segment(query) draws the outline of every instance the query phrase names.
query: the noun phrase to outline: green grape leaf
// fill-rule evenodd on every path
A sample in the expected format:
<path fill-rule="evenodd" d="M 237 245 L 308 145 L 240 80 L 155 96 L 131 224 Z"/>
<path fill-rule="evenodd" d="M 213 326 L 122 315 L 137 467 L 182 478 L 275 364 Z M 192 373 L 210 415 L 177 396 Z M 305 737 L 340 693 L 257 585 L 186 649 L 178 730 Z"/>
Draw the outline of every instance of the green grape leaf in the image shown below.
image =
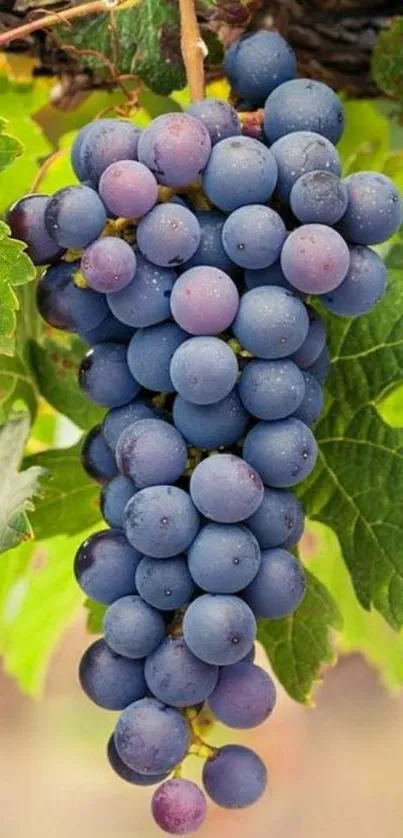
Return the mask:
<path fill-rule="evenodd" d="M 55 647 L 77 613 L 83 597 L 72 572 L 73 557 L 81 542 L 91 534 L 91 530 L 85 530 L 70 538 L 62 536 L 24 544 L 4 555 L 3 571 L 0 577 L 0 652 L 5 672 L 15 678 L 22 691 L 36 697 L 42 694 L 48 664 Z"/>
<path fill-rule="evenodd" d="M 9 355 L 13 354 L 15 343 L 14 338 L 16 327 L 16 312 L 19 306 L 18 298 L 14 290 L 17 286 L 27 283 L 34 279 L 36 272 L 31 261 L 24 251 L 24 244 L 9 237 L 10 230 L 7 225 L 0 221 L 0 345 L 0 352 Z"/>
<path fill-rule="evenodd" d="M 49 471 L 50 477 L 43 489 L 42 496 L 31 517 L 32 526 L 38 539 L 45 539 L 62 534 L 72 535 L 100 522 L 99 497 L 100 488 L 84 471 L 80 462 L 81 443 L 68 448 L 56 449 L 46 451 L 27 457 L 24 463 L 28 466 L 39 466 Z"/>
<path fill-rule="evenodd" d="M 6 130 L 6 122 L 0 118 L 0 172 L 14 161 L 17 157 L 21 155 L 23 148 L 22 144 L 16 139 L 8 134 Z"/>
<path fill-rule="evenodd" d="M 337 538 L 334 532 L 321 524 L 309 522 L 305 537 L 301 543 L 301 553 L 309 568 L 326 587 L 337 603 L 343 619 L 343 628 L 337 635 L 337 650 L 343 654 L 360 653 L 373 666 L 379 671 L 382 681 L 389 690 L 395 690 L 403 686 L 403 632 L 395 632 L 376 610 L 368 611 L 364 610 L 357 600 L 347 569 L 343 560 Z"/>
<path fill-rule="evenodd" d="M 258 639 L 262 644 L 266 651 L 273 669 L 280 682 L 292 698 L 304 704 L 312 703 L 312 688 L 319 679 L 322 665 L 334 663 L 336 658 L 332 632 L 341 628 L 342 620 L 335 602 L 326 588 L 310 571 L 306 571 L 307 589 L 302 603 L 294 613 L 288 617 L 278 620 L 259 620 Z"/>
<path fill-rule="evenodd" d="M 105 410 L 93 404 L 82 391 L 78 385 L 77 370 L 85 351 L 82 342 L 74 338 L 69 349 L 51 340 L 45 341 L 42 346 L 33 341 L 31 348 L 32 366 L 35 372 L 38 388 L 41 394 L 52 407 L 69 418 L 82 429 L 86 430 L 101 422 L 104 415 Z"/>
<path fill-rule="evenodd" d="M 27 407 L 33 419 L 35 415 L 37 406 L 37 393 L 35 384 L 31 372 L 22 358 L 18 354 L 14 357 L 8 357 L 4 355 L 0 357 L 0 426 L 4 423 L 14 406 L 18 406 L 22 403 Z"/>
<path fill-rule="evenodd" d="M 319 445 L 319 459 L 316 469 L 299 488 L 308 516 L 329 526 L 336 532 L 359 601 L 365 609 L 376 608 L 394 628 L 399 629 L 403 623 L 403 430 L 390 428 L 383 420 L 376 406 L 388 392 L 403 380 L 403 311 L 401 255 L 403 250 L 399 246 L 390 253 L 389 263 L 400 262 L 400 268 L 389 271 L 389 288 L 384 299 L 370 315 L 352 320 L 326 316 L 332 364 L 327 386 L 328 396 L 324 413 L 314 429 Z"/>
<path fill-rule="evenodd" d="M 161 94 L 167 94 L 185 84 L 185 74 L 180 50 L 179 13 L 177 3 L 163 0 L 137 0 L 131 7 L 118 10 L 112 16 L 109 12 L 93 15 L 76 20 L 71 27 L 57 27 L 57 33 L 62 45 L 81 53 L 80 59 L 98 72 L 111 76 L 111 66 L 121 74 L 134 74 L 144 80 L 149 87 Z M 84 53 L 90 49 L 92 54 Z"/>
<path fill-rule="evenodd" d="M 391 25 L 383 30 L 379 36 L 372 57 L 372 70 L 375 81 L 381 90 L 389 96 L 398 99 L 403 106 L 403 52 L 402 48 L 403 32 L 403 17 L 396 16 L 392 20 Z"/>
<path fill-rule="evenodd" d="M 103 627 L 103 619 L 108 606 L 88 598 L 85 602 L 85 606 L 87 614 L 87 623 L 86 621 L 87 631 L 91 634 L 101 634 Z"/>
<path fill-rule="evenodd" d="M 31 466 L 22 471 L 18 471 L 21 461 L 25 444 L 29 431 L 29 419 L 25 414 L 14 417 L 0 429 L 0 470 L 1 476 L 0 501 L 0 553 L 18 545 L 22 541 L 32 538 L 33 533 L 32 526 L 27 513 L 33 510 L 33 496 L 38 494 L 40 490 L 40 478 L 44 476 L 46 470 L 39 465 Z"/>

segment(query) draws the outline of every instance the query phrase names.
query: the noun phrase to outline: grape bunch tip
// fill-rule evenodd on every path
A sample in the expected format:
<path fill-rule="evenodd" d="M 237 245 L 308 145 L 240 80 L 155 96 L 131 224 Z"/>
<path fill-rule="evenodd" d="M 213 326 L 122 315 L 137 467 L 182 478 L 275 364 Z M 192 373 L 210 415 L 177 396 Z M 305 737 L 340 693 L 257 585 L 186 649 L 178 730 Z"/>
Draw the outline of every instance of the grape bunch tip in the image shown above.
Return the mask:
<path fill-rule="evenodd" d="M 271 676 L 253 662 L 258 619 L 285 620 L 302 603 L 307 586 L 303 567 L 292 552 L 304 528 L 304 511 L 292 489 L 314 470 L 318 449 L 312 429 L 323 408 L 323 387 L 330 365 L 325 326 L 316 305 L 340 317 L 359 317 L 370 311 L 386 293 L 386 268 L 373 246 L 393 236 L 402 221 L 401 200 L 393 182 L 381 173 L 357 172 L 343 179 L 336 144 L 343 133 L 343 102 L 326 84 L 297 77 L 296 57 L 290 45 L 276 32 L 260 31 L 244 36 L 227 51 L 224 67 L 240 107 L 209 98 L 190 106 L 186 112 L 161 115 L 143 129 L 123 119 L 97 119 L 78 132 L 70 158 L 79 182 L 50 195 L 23 196 L 8 212 L 8 223 L 36 265 L 46 267 L 37 285 L 37 305 L 49 326 L 78 334 L 90 347 L 79 368 L 79 387 L 106 412 L 102 423 L 88 434 L 82 447 L 82 466 L 101 487 L 101 511 L 107 526 L 80 546 L 73 566 L 77 582 L 88 597 L 105 606 L 104 636 L 89 647 L 80 662 L 79 677 L 83 690 L 98 706 L 121 713 L 106 750 L 112 770 L 128 784 L 157 786 L 150 805 L 155 822 L 169 834 L 186 834 L 199 828 L 206 816 L 206 795 L 221 807 L 239 809 L 255 803 L 265 791 L 268 771 L 258 754 L 238 744 L 215 747 L 202 741 L 198 719 L 202 708 L 231 729 L 249 729 L 269 719 L 277 700 Z M 182 776 L 182 764 L 190 750 L 203 759 L 202 788 Z M 264 108 L 263 128 L 258 138 L 247 134 L 237 111 Z M 195 198 L 203 196 L 203 211 Z"/>

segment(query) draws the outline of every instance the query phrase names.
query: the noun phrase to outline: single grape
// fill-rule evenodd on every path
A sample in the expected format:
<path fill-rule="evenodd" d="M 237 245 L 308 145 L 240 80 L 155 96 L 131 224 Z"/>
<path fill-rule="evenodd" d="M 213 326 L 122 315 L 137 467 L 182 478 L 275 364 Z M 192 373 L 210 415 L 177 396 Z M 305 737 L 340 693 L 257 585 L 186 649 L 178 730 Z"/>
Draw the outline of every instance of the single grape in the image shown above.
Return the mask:
<path fill-rule="evenodd" d="M 136 328 L 141 328 L 151 326 L 163 321 L 170 317 L 170 299 L 172 288 L 177 277 L 173 269 L 160 267 L 148 261 L 138 251 L 136 254 L 137 266 L 134 278 L 125 288 L 118 292 L 108 295 L 108 305 L 113 313 L 121 322 Z"/>
<path fill-rule="evenodd" d="M 103 639 L 99 639 L 88 648 L 82 657 L 79 668 L 79 678 L 82 689 L 93 702 L 104 709 L 115 710 L 122 710 L 129 705 L 145 696 L 147 688 L 144 676 L 143 662 L 128 659 L 117 654 L 109 648 Z"/>
<path fill-rule="evenodd" d="M 84 252 L 81 262 L 81 270 L 90 288 L 101 293 L 108 293 L 117 292 L 126 287 L 134 278 L 136 271 L 136 257 L 132 247 L 122 239 L 112 236 L 105 236 L 89 245 Z"/>
<path fill-rule="evenodd" d="M 112 529 L 98 532 L 89 537 L 80 547 L 76 554 L 74 564 L 74 571 L 77 582 L 87 596 L 96 601 L 108 605 L 122 597 L 135 593 L 135 574 L 142 555 L 130 545 L 121 531 Z"/>
<path fill-rule="evenodd" d="M 281 287 L 291 291 L 294 295 L 298 292 L 290 284 L 285 277 L 281 268 L 280 259 L 271 265 L 265 268 L 257 270 L 252 270 L 246 269 L 244 273 L 244 279 L 247 290 L 251 290 L 254 288 L 267 285 Z"/>
<path fill-rule="evenodd" d="M 324 396 L 322 388 L 319 382 L 313 375 L 306 370 L 303 370 L 303 375 L 305 382 L 305 395 L 300 405 L 293 415 L 309 426 L 313 425 L 317 421 L 323 409 L 324 401 Z"/>
<path fill-rule="evenodd" d="M 101 119 L 90 122 L 78 131 L 71 149 L 71 161 L 72 167 L 77 177 L 81 181 L 85 181 L 87 176 L 84 159 L 82 156 L 82 149 L 84 141 L 91 132 L 96 133 L 99 129 L 101 123 L 108 123 L 107 119 L 99 120 Z"/>
<path fill-rule="evenodd" d="M 302 601 L 306 590 L 306 580 L 303 568 L 297 559 L 289 552 L 281 548 L 262 551 L 262 561 L 257 575 L 244 593 L 245 598 L 256 617 L 272 619 L 281 619 L 293 613 Z"/>
<path fill-rule="evenodd" d="M 266 101 L 264 115 L 264 129 L 268 142 L 272 144 L 281 137 L 299 131 L 312 131 L 325 137 L 334 144 L 340 139 L 344 125 L 344 114 L 341 100 L 331 88 L 319 81 L 305 78 L 300 78 L 287 81 L 271 92 Z"/>
<path fill-rule="evenodd" d="M 116 476 L 118 472 L 116 461 L 114 455 L 106 444 L 102 431 L 101 426 L 96 426 L 89 431 L 84 440 L 81 451 L 81 463 L 87 474 L 99 483 L 103 485 Z"/>
<path fill-rule="evenodd" d="M 304 512 L 302 504 L 292 492 L 281 489 L 265 488 L 263 500 L 257 511 L 245 522 L 257 539 L 262 550 L 279 546 L 292 547 L 299 541 L 304 529 Z"/>
<path fill-rule="evenodd" d="M 202 449 L 213 449 L 234 444 L 240 438 L 244 435 L 248 422 L 248 415 L 241 402 L 236 387 L 225 398 L 211 405 L 196 405 L 183 399 L 180 395 L 176 396 L 173 406 L 172 413 L 174 424 L 180 432 L 190 444 Z"/>
<path fill-rule="evenodd" d="M 77 249 L 85 247 L 99 237 L 106 223 L 106 213 L 103 204 L 95 191 L 87 186 L 79 185 L 72 185 L 64 188 L 56 192 L 50 199 L 45 210 L 45 225 L 48 233 L 60 247 Z"/>
<path fill-rule="evenodd" d="M 137 229 L 137 244 L 144 257 L 154 264 L 164 267 L 170 267 L 180 265 L 187 261 L 196 251 L 200 242 L 200 228 L 196 216 L 187 208 L 171 203 L 157 204 L 146 216 L 141 219 Z"/>
<path fill-rule="evenodd" d="M 195 404 L 202 405 L 214 404 L 229 394 L 235 385 L 238 374 L 238 364 L 236 356 L 228 344 L 216 337 L 193 337 L 180 345 L 173 355 L 170 366 L 170 374 L 172 382 L 177 392 L 185 399 Z"/>
<path fill-rule="evenodd" d="M 347 210 L 338 225 L 339 232 L 351 243 L 363 245 L 372 245 L 380 243 L 386 240 L 396 232 L 402 223 L 402 200 L 398 189 L 389 177 L 373 171 L 360 171 L 352 174 L 343 181 L 347 189 L 348 195 L 348 201 Z"/>
<path fill-rule="evenodd" d="M 258 571 L 260 563 L 260 550 L 258 542 L 252 532 L 244 526 L 209 523 L 200 530 L 188 551 L 188 560 L 189 570 L 196 584 L 206 592 L 229 594 L 238 592 L 250 583 Z"/>
<path fill-rule="evenodd" d="M 143 600 L 153 607 L 163 611 L 168 611 L 183 607 L 191 600 L 195 590 L 195 586 L 188 569 L 186 558 L 182 556 L 175 556 L 171 558 L 167 558 L 163 561 L 145 556 L 141 561 L 136 572 L 136 587 Z"/>
<path fill-rule="evenodd" d="M 224 666 L 238 662 L 248 653 L 255 641 L 257 628 L 255 619 L 251 610 L 247 604 L 237 596 L 204 594 L 192 602 L 187 609 L 183 621 L 183 633 L 186 644 L 196 657 L 205 662 L 213 665 Z"/>
<path fill-rule="evenodd" d="M 304 224 L 317 223 L 331 226 L 341 219 L 346 210 L 348 202 L 348 189 L 338 176 L 328 171 L 317 171 L 313 170 L 303 175 L 294 183 L 290 195 L 290 205 L 295 216 Z"/>
<path fill-rule="evenodd" d="M 240 119 L 235 109 L 227 102 L 213 98 L 209 98 L 195 102 L 188 107 L 186 112 L 195 118 L 201 121 L 209 134 L 212 147 L 222 139 L 242 134 L 242 128 Z"/>
<path fill-rule="evenodd" d="M 258 469 L 265 484 L 277 488 L 286 488 L 302 482 L 311 472 L 315 466 L 318 452 L 317 444 L 311 431 L 304 423 L 292 417 L 274 422 L 260 422 L 253 427 L 246 436 L 243 448 L 243 456 L 250 465 Z"/>
<path fill-rule="evenodd" d="M 267 771 L 265 765 L 255 752 L 250 749 L 240 745 L 226 745 L 218 750 L 206 762 L 203 769 L 203 784 L 206 792 L 215 803 L 225 808 L 234 809 L 242 808 L 252 805 L 262 796 L 267 786 Z"/>
<path fill-rule="evenodd" d="M 72 280 L 72 263 L 69 263 L 61 261 L 49 267 L 37 283 L 36 290 L 36 299 L 37 307 L 43 319 L 54 328 L 72 332 L 76 332 L 76 324 L 69 303 L 68 288 Z"/>
<path fill-rule="evenodd" d="M 70 266 L 71 272 L 71 282 L 65 287 L 66 303 L 68 306 L 77 331 L 82 334 L 91 332 L 99 327 L 102 328 L 109 313 L 108 306 L 104 295 L 90 289 L 78 287 L 75 283 L 75 277 L 79 272 L 80 262 L 64 263 Z"/>
<path fill-rule="evenodd" d="M 152 814 L 155 821 L 160 828 L 169 834 L 182 835 L 196 831 L 205 820 L 207 807 L 205 796 L 196 784 L 188 780 L 178 778 L 165 781 L 154 793 L 152 800 Z"/>
<path fill-rule="evenodd" d="M 175 388 L 170 375 L 170 366 L 173 355 L 179 346 L 187 339 L 188 335 L 176 324 L 168 321 L 136 332 L 132 339 L 128 349 L 128 363 L 131 373 L 140 384 L 147 389 L 158 392 L 173 392 Z"/>
<path fill-rule="evenodd" d="M 230 727 L 242 729 L 252 728 L 261 724 L 269 717 L 273 710 L 276 702 L 276 691 L 274 683 L 270 677 L 262 668 L 251 663 L 242 661 L 234 665 L 225 667 L 221 670 L 218 683 L 208 700 L 209 705 L 218 720 Z"/>
<path fill-rule="evenodd" d="M 242 267 L 255 270 L 265 268 L 272 264 L 279 258 L 286 235 L 286 229 L 283 221 L 279 214 L 268 207 L 257 204 L 243 206 L 231 213 L 223 226 L 222 237 L 224 248 L 233 262 Z"/>
<path fill-rule="evenodd" d="M 234 265 L 224 249 L 222 242 L 222 232 L 223 226 L 226 220 L 226 216 L 222 213 L 217 211 L 206 211 L 194 213 L 199 223 L 201 235 L 199 246 L 191 258 L 184 264 L 183 269 L 200 266 L 211 266 L 230 274 L 234 270 Z"/>
<path fill-rule="evenodd" d="M 116 448 L 116 458 L 119 470 L 131 478 L 138 488 L 159 484 L 168 484 L 176 482 L 184 470 L 187 458 L 187 447 L 180 433 L 171 425 L 166 422 L 156 418 L 138 420 L 123 431 L 118 440 Z"/>
<path fill-rule="evenodd" d="M 330 361 L 329 352 L 327 346 L 325 345 L 321 353 L 315 361 L 308 367 L 304 371 L 311 374 L 320 384 L 324 384 L 326 380 L 330 370 Z"/>
<path fill-rule="evenodd" d="M 142 398 L 138 397 L 133 401 L 120 407 L 114 408 L 108 411 L 105 416 L 102 427 L 104 437 L 107 444 L 112 451 L 115 452 L 117 443 L 120 435 L 129 425 L 141 419 L 155 418 L 155 414 L 151 407 L 146 404 Z"/>
<path fill-rule="evenodd" d="M 306 308 L 302 302 L 288 290 L 274 286 L 265 286 L 255 288 L 247 292 L 242 296 L 237 316 L 233 325 L 233 332 L 244 348 L 259 358 L 273 360 L 289 356 L 299 348 L 307 337 L 309 326 L 309 321 Z"/>
<path fill-rule="evenodd" d="M 202 515 L 219 523 L 235 523 L 250 517 L 261 504 L 263 497 L 263 484 L 258 472 L 253 469 L 242 458 L 229 454 L 217 454 L 204 459 L 198 464 L 193 472 L 190 483 L 190 491 L 192 499 Z"/>
<path fill-rule="evenodd" d="M 158 184 L 153 174 L 143 164 L 133 160 L 120 160 L 108 166 L 101 176 L 99 184 L 99 194 L 108 211 L 116 216 L 131 219 L 137 219 L 149 212 L 156 203 L 158 195 Z"/>
<path fill-rule="evenodd" d="M 350 317 L 362 316 L 373 309 L 385 294 L 387 285 L 387 270 L 383 261 L 375 251 L 367 247 L 358 245 L 350 247 L 350 267 L 344 280 L 337 288 L 323 295 L 321 299 L 326 308 L 334 314 L 341 316 Z"/>
<path fill-rule="evenodd" d="M 151 122 L 142 133 L 138 150 L 139 160 L 153 172 L 159 183 L 168 186 L 187 186 L 202 173 L 210 156 L 211 144 L 209 133 L 201 121 L 188 114 L 180 113 L 170 113 L 158 117 Z"/>
<path fill-rule="evenodd" d="M 26 253 L 35 265 L 44 265 L 55 262 L 63 253 L 63 248 L 50 236 L 45 224 L 45 215 L 50 199 L 47 195 L 39 194 L 25 195 L 12 205 L 7 211 L 6 220 L 11 230 L 12 237 L 23 242 L 27 245 Z"/>
<path fill-rule="evenodd" d="M 134 333 L 134 329 L 123 324 L 109 311 L 103 321 L 97 326 L 89 330 L 78 330 L 79 336 L 88 344 L 90 348 L 99 343 L 119 343 L 128 345 Z"/>
<path fill-rule="evenodd" d="M 123 528 L 123 515 L 125 506 L 132 496 L 136 493 L 137 489 L 132 481 L 123 475 L 120 475 L 110 480 L 102 490 L 100 501 L 101 514 L 110 527 L 121 529 Z"/>
<path fill-rule="evenodd" d="M 133 377 L 128 366 L 126 358 L 127 351 L 124 345 L 116 343 L 101 343 L 96 345 L 87 353 L 82 362 L 79 371 L 79 385 L 95 403 L 107 407 L 117 407 L 128 403 L 140 392 L 140 385 Z"/>
<path fill-rule="evenodd" d="M 178 278 L 173 287 L 170 301 L 172 316 L 179 326 L 192 335 L 215 335 L 226 330 L 232 323 L 237 313 L 239 302 L 239 295 L 235 284 L 227 274 L 217 268 L 208 266 L 199 266 L 187 270 Z"/>
<path fill-rule="evenodd" d="M 339 233 L 326 225 L 316 224 L 302 225 L 290 233 L 283 247 L 281 255 L 281 265 L 284 273 L 290 283 L 296 288 L 304 293 L 323 294 L 338 287 L 346 276 L 350 265 L 350 253 L 346 243 Z"/>
<path fill-rule="evenodd" d="M 213 149 L 203 177 L 203 188 L 211 202 L 220 209 L 226 212 L 230 212 L 242 206 L 249 204 L 264 204 L 271 198 L 277 182 L 277 165 L 271 150 L 258 141 L 245 136 L 234 138 L 228 138 L 219 142 Z"/>
<path fill-rule="evenodd" d="M 256 360 L 249 362 L 242 372 L 239 384 L 239 390 L 241 401 L 250 414 L 260 419 L 269 420 L 281 419 L 293 414 L 303 400 L 305 389 L 304 379 L 300 370 L 290 359 L 272 361 Z"/>
<path fill-rule="evenodd" d="M 118 753 L 114 741 L 114 736 L 112 735 L 108 741 L 107 752 L 108 760 L 113 771 L 122 779 L 131 784 L 141 786 L 149 786 L 159 784 L 169 776 L 168 772 L 156 775 L 148 775 L 142 774 L 132 769 L 123 762 Z"/>
<path fill-rule="evenodd" d="M 271 91 L 284 82 L 295 77 L 297 69 L 296 56 L 291 46 L 277 32 L 265 30 L 245 34 L 227 50 L 224 63 L 224 70 L 233 88 L 239 96 L 254 105 L 262 104 Z"/>
<path fill-rule="evenodd" d="M 178 710 L 166 706 L 154 698 L 145 698 L 140 701 L 136 701 L 125 709 L 118 720 L 114 736 L 114 742 L 119 756 L 129 767 L 145 775 L 153 775 L 172 770 L 186 755 L 190 742 L 190 732 L 188 724 L 185 718 Z"/>
<path fill-rule="evenodd" d="M 157 558 L 165 558 L 175 556 L 186 550 L 196 535 L 200 524 L 198 513 L 189 495 L 180 488 L 173 486 L 152 486 L 141 490 L 127 504 L 124 517 L 126 534 L 129 541 L 136 549 L 149 556 Z"/>
<path fill-rule="evenodd" d="M 167 637 L 152 654 L 148 655 L 145 665 L 145 677 L 148 688 L 153 695 L 164 703 L 178 708 L 192 706 L 203 701 L 209 696 L 216 686 L 219 672 L 217 667 L 204 662 L 193 655 L 186 645 L 183 637 Z"/>
<path fill-rule="evenodd" d="M 137 150 L 142 130 L 129 121 L 118 119 L 102 119 L 94 122 L 91 130 L 84 129 L 85 133 L 82 140 L 72 158 L 76 158 L 79 162 L 79 173 L 80 180 L 90 181 L 91 186 L 97 188 L 101 175 L 113 163 L 123 160 L 137 160 Z"/>
<path fill-rule="evenodd" d="M 307 305 L 307 309 L 309 320 L 309 328 L 307 336 L 304 342 L 292 356 L 292 360 L 302 369 L 304 369 L 312 364 L 319 356 L 325 346 L 326 338 L 326 329 L 323 321 L 316 311 Z"/>
<path fill-rule="evenodd" d="M 340 160 L 336 149 L 329 140 L 317 133 L 309 131 L 297 131 L 297 132 L 283 136 L 271 146 L 271 151 L 276 161 L 278 168 L 277 194 L 284 202 L 289 202 L 291 190 L 295 182 L 305 173 L 318 170 L 327 171 L 339 176 L 341 171 Z"/>
<path fill-rule="evenodd" d="M 103 622 L 103 631 L 108 647 L 118 654 L 131 659 L 140 659 L 145 658 L 157 648 L 164 638 L 165 634 L 165 623 L 160 613 L 143 601 L 141 597 L 136 595 L 122 597 L 110 605 L 105 614 Z"/>

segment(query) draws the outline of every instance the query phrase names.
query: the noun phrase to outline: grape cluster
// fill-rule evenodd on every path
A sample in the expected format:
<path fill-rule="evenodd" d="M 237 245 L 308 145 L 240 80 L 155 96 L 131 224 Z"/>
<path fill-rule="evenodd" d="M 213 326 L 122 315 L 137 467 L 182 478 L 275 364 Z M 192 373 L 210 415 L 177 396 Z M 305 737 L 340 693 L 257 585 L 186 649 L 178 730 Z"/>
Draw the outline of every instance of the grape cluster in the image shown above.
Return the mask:
<path fill-rule="evenodd" d="M 105 606 L 104 635 L 88 648 L 79 667 L 83 690 L 97 705 L 121 713 L 107 749 L 112 768 L 126 781 L 140 785 L 160 784 L 151 801 L 155 821 L 168 832 L 180 834 L 196 829 L 205 817 L 206 799 L 199 786 L 180 777 L 180 766 L 190 749 L 204 757 L 203 786 L 210 798 L 223 807 L 238 808 L 253 804 L 266 789 L 267 770 L 253 750 L 234 744 L 215 749 L 199 741 L 197 716 L 206 705 L 218 720 L 233 728 L 252 728 L 269 717 L 277 700 L 273 681 L 253 660 L 258 618 L 277 620 L 291 615 L 303 600 L 306 584 L 303 569 L 291 551 L 303 532 L 304 512 L 292 489 L 313 471 L 318 449 L 311 429 L 321 412 L 329 361 L 324 323 L 316 309 L 316 302 L 340 316 L 359 316 L 371 310 L 386 290 L 386 270 L 372 246 L 391 236 L 401 223 L 401 200 L 392 182 L 380 173 L 362 172 L 341 180 L 337 143 L 343 128 L 343 107 L 337 95 L 321 82 L 296 78 L 296 61 L 290 46 L 275 32 L 259 32 L 241 39 L 228 50 L 225 65 L 233 89 L 250 106 L 264 106 L 264 131 L 259 139 L 246 135 L 236 109 L 212 98 L 192 105 L 187 112 L 161 115 L 143 131 L 122 119 L 99 119 L 80 131 L 72 149 L 72 163 L 80 182 L 50 196 L 25 196 L 8 213 L 13 233 L 27 242 L 30 255 L 38 265 L 49 265 L 38 284 L 38 308 L 51 327 L 76 332 L 91 346 L 79 369 L 80 386 L 96 404 L 107 408 L 103 424 L 89 432 L 82 449 L 83 468 L 101 485 L 101 509 L 108 528 L 88 538 L 75 556 L 75 575 L 85 594 Z"/>

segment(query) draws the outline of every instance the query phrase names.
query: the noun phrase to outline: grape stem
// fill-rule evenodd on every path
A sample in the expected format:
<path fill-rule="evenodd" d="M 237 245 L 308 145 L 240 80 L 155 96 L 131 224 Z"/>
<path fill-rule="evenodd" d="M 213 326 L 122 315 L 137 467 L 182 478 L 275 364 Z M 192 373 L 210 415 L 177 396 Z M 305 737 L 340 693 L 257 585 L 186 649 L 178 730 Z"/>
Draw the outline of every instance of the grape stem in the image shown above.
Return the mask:
<path fill-rule="evenodd" d="M 181 25 L 181 47 L 182 55 L 185 66 L 190 95 L 192 102 L 200 100 L 204 98 L 204 60 L 206 49 L 205 45 L 202 39 L 197 17 L 195 5 L 195 0 L 179 0 L 179 5 Z"/>
<path fill-rule="evenodd" d="M 84 3 L 69 8 L 62 11 L 44 15 L 30 22 L 4 32 L 0 34 L 0 47 L 7 46 L 10 42 L 20 38 L 23 38 L 38 30 L 48 29 L 58 24 L 67 23 L 75 18 L 108 11 L 108 4 L 103 0 L 92 0 L 92 2 Z M 118 0 L 116 7 L 121 4 L 121 0 Z"/>

